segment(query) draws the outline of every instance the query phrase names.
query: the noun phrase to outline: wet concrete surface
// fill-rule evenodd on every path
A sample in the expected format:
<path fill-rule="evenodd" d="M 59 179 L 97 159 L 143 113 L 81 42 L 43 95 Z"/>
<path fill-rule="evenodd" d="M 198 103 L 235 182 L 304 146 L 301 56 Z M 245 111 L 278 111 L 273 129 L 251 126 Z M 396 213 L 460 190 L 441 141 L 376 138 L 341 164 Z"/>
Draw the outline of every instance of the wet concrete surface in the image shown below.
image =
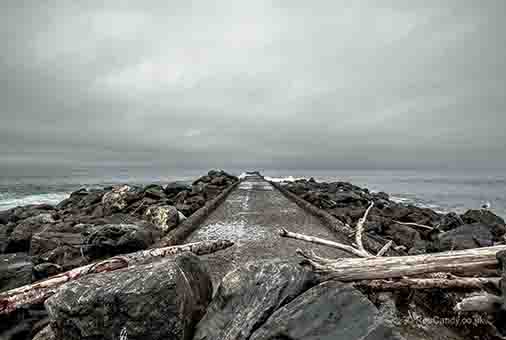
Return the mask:
<path fill-rule="evenodd" d="M 344 238 L 340 238 L 320 222 L 318 218 L 306 212 L 284 196 L 268 182 L 257 176 L 246 177 L 228 197 L 201 225 L 185 242 L 194 242 L 207 240 L 226 239 L 236 242 L 234 246 L 223 251 L 201 257 L 208 265 L 213 277 L 213 282 L 215 289 L 223 276 L 233 269 L 249 261 L 262 259 L 279 258 L 296 261 L 302 259 L 296 255 L 296 248 L 312 249 L 319 255 L 330 258 L 345 257 L 351 256 L 331 247 L 321 246 L 303 241 L 279 237 L 279 229 L 284 228 L 290 231 L 323 238 L 340 242 L 347 243 Z"/>

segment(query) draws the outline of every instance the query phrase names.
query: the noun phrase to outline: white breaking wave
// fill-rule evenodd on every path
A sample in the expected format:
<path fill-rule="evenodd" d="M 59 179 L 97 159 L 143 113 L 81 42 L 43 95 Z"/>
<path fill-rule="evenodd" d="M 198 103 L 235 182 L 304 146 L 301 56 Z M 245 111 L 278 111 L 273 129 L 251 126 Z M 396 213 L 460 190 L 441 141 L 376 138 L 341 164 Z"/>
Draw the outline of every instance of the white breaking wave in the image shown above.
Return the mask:
<path fill-rule="evenodd" d="M 296 180 L 300 180 L 305 179 L 304 177 L 300 177 L 296 178 L 292 176 L 276 178 L 265 176 L 264 178 L 268 181 L 280 183 L 281 182 L 295 182 Z"/>
<path fill-rule="evenodd" d="M 70 193 L 65 192 L 63 193 L 52 193 L 32 195 L 28 195 L 23 197 L 11 198 L 4 199 L 0 200 L 0 210 L 7 210 L 19 206 L 29 205 L 36 204 L 50 204 L 55 205 L 62 201 L 70 196 Z"/>

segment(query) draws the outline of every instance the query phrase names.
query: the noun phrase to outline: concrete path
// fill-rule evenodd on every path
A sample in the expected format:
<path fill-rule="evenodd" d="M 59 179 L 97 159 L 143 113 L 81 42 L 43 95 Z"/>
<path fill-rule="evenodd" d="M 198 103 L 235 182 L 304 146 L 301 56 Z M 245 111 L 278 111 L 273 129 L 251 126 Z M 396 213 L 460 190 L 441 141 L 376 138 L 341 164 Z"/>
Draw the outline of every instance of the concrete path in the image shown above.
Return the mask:
<path fill-rule="evenodd" d="M 270 184 L 260 177 L 254 176 L 245 179 L 228 197 L 202 224 L 185 242 L 191 242 L 220 239 L 228 239 L 235 242 L 234 246 L 226 250 L 202 258 L 208 262 L 213 276 L 213 283 L 217 284 L 226 273 L 247 261 L 272 258 L 285 258 L 300 262 L 300 258 L 295 253 L 297 248 L 313 249 L 319 255 L 332 258 L 351 256 L 338 250 L 301 241 L 279 237 L 278 232 L 282 227 L 290 231 L 324 238 L 341 242 L 346 242 L 337 238 L 336 234 L 323 225 L 317 217 L 310 215 L 284 196 Z"/>

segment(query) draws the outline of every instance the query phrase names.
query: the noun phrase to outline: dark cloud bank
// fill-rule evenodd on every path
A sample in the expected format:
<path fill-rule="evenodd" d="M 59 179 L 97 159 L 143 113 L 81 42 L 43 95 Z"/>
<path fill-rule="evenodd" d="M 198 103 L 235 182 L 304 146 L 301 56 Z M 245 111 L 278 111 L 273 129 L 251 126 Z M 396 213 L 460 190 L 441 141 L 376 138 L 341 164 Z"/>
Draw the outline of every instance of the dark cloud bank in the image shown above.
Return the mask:
<path fill-rule="evenodd" d="M 155 164 L 174 167 L 245 167 L 319 169 L 341 167 L 501 167 L 505 165 L 506 144 L 504 129 L 506 121 L 506 4 L 504 0 L 466 1 L 141 1 L 7 1 L 0 3 L 0 36 L 2 40 L 0 59 L 0 163 L 81 164 Z"/>

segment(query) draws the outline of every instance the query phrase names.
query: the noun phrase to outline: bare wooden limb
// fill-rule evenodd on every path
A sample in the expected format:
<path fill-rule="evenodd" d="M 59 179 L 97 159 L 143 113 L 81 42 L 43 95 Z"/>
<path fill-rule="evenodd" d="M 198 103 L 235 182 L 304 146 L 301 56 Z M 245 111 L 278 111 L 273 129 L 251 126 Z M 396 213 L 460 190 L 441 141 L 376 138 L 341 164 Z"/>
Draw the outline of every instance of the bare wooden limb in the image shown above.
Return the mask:
<path fill-rule="evenodd" d="M 358 249 L 362 252 L 366 253 L 370 256 L 373 256 L 365 250 L 362 240 L 362 236 L 364 231 L 364 225 L 367 219 L 367 217 L 374 205 L 374 202 L 371 202 L 369 206 L 366 210 L 362 218 L 360 218 L 356 226 L 356 230 L 355 239 Z"/>
<path fill-rule="evenodd" d="M 393 245 L 393 241 L 391 240 L 386 244 L 385 245 L 381 250 L 380 248 L 380 250 L 377 254 L 376 256 L 379 257 L 383 256 L 391 247 Z"/>
<path fill-rule="evenodd" d="M 485 293 L 486 294 L 476 295 L 465 298 L 454 307 L 455 312 L 486 312 L 490 313 L 495 312 L 500 310 L 503 303 L 503 298 L 499 296 L 491 294 Z"/>
<path fill-rule="evenodd" d="M 375 290 L 395 290 L 404 288 L 417 289 L 431 289 L 435 288 L 444 289 L 483 289 L 487 287 L 492 287 L 499 288 L 500 277 L 486 278 L 462 277 L 454 277 L 452 278 L 403 278 L 395 281 L 389 280 L 380 280 L 362 281 L 354 283 L 357 286 L 366 287 Z"/>
<path fill-rule="evenodd" d="M 313 257 L 310 253 L 298 249 L 297 253 L 305 258 L 302 264 L 308 264 L 315 272 L 325 275 L 329 278 L 333 278 L 344 281 L 368 280 L 403 277 L 429 273 L 442 272 L 456 272 L 460 273 L 468 271 L 477 271 L 497 266 L 498 262 L 496 258 L 497 251 L 506 250 L 506 246 L 495 246 L 447 252 L 408 256 L 360 258 L 323 259 Z"/>
<path fill-rule="evenodd" d="M 361 257 L 370 257 L 370 255 L 366 252 L 361 251 L 351 246 L 340 243 L 335 242 L 324 239 L 306 235 L 290 232 L 283 228 L 282 228 L 279 234 L 283 237 L 291 238 L 328 246 L 345 251 L 351 254 Z"/>
<path fill-rule="evenodd" d="M 209 254 L 232 246 L 233 242 L 226 240 L 218 240 L 193 243 L 170 247 L 150 249 L 112 258 L 68 271 L 39 282 L 10 290 L 0 294 L 0 314 L 7 314 L 24 305 L 35 304 L 42 302 L 55 293 L 58 288 L 65 283 L 75 280 L 87 275 L 113 271 L 130 266 L 150 262 L 157 258 L 161 258 L 189 251 L 199 255 Z"/>
<path fill-rule="evenodd" d="M 434 228 L 430 226 L 419 224 L 418 223 L 402 222 L 394 220 L 392 221 L 396 223 L 396 224 L 405 225 L 407 226 L 420 228 L 432 231 Z"/>

